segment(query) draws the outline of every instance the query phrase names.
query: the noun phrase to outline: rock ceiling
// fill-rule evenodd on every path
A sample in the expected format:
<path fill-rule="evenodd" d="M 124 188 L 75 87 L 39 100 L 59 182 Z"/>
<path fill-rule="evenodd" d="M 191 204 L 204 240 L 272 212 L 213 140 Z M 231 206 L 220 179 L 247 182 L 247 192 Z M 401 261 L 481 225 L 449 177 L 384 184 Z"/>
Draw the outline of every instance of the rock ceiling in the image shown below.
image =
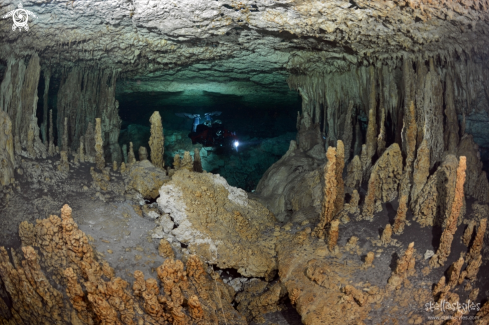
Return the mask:
<path fill-rule="evenodd" d="M 258 88 L 286 87 L 284 81 L 289 73 L 315 73 L 348 70 L 351 65 L 367 64 L 380 59 L 394 62 L 404 55 L 445 56 L 460 54 L 486 53 L 489 31 L 488 18 L 489 1 L 376 1 L 274 0 L 240 1 L 182 0 L 178 1 L 122 0 L 75 0 L 71 1 L 49 0 L 25 0 L 23 6 L 38 16 L 30 22 L 30 31 L 13 32 L 11 18 L 0 20 L 0 58 L 5 60 L 12 55 L 23 56 L 36 52 L 40 55 L 42 68 L 51 67 L 59 72 L 74 65 L 102 67 L 120 70 L 120 78 L 135 80 L 119 86 L 120 92 L 167 90 L 172 81 L 171 91 L 178 91 L 201 79 L 216 83 L 215 90 L 222 93 L 242 94 L 254 92 Z M 0 11 L 2 15 L 18 7 L 18 1 L 0 1 Z"/>

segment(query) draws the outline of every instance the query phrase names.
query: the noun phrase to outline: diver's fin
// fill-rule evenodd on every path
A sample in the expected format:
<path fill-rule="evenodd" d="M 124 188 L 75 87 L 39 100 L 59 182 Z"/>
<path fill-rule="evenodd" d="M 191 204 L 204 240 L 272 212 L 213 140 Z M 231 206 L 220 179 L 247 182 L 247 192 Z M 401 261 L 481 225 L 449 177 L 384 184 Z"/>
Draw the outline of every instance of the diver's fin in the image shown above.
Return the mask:
<path fill-rule="evenodd" d="M 220 111 L 217 111 L 213 112 L 205 113 L 205 115 L 212 116 L 217 116 L 221 115 L 222 112 Z"/>

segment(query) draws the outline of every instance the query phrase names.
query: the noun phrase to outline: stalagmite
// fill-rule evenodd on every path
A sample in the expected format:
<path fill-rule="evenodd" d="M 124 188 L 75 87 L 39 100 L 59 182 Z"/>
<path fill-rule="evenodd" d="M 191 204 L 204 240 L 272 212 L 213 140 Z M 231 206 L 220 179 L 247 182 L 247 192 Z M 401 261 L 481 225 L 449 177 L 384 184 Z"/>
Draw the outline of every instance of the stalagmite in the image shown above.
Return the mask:
<path fill-rule="evenodd" d="M 471 281 L 475 281 L 481 265 L 482 265 L 482 255 L 478 255 L 475 259 L 471 259 L 468 263 L 467 268 L 463 271 L 462 271 L 460 275 L 459 281 L 460 285 L 466 277 L 468 279 Z"/>
<path fill-rule="evenodd" d="M 454 234 L 457 228 L 457 225 L 464 199 L 464 187 L 465 177 L 466 161 L 465 157 L 460 157 L 459 165 L 457 169 L 457 177 L 455 189 L 455 195 L 451 207 L 449 216 L 446 223 L 446 227 L 441 236 L 440 245 L 435 255 L 430 260 L 430 266 L 434 267 L 443 266 L 450 253 Z"/>
<path fill-rule="evenodd" d="M 376 109 L 377 105 L 376 98 L 376 81 L 375 70 L 373 66 L 369 66 L 369 82 L 370 80 L 369 90 L 368 119 L 368 123 L 366 137 L 367 162 L 364 166 L 364 172 L 369 169 L 372 163 L 372 159 L 376 153 L 377 145 L 377 136 Z"/>
<path fill-rule="evenodd" d="M 358 189 L 360 186 L 362 182 L 363 171 L 362 168 L 362 164 L 358 155 L 356 155 L 347 166 L 347 175 L 345 185 L 350 193 L 353 189 Z"/>
<path fill-rule="evenodd" d="M 83 163 L 85 162 L 84 144 L 84 138 L 82 135 L 80 138 L 79 144 L 79 148 L 78 153 L 80 162 Z"/>
<path fill-rule="evenodd" d="M 121 173 L 125 173 L 126 171 L 126 164 L 123 162 L 122 161 L 120 168 Z"/>
<path fill-rule="evenodd" d="M 100 118 L 96 118 L 95 135 L 95 157 L 96 165 L 98 169 L 103 170 L 105 167 L 105 161 L 103 147 L 102 133 L 101 124 L 101 120 Z"/>
<path fill-rule="evenodd" d="M 194 148 L 194 156 L 193 167 L 193 171 L 198 172 L 203 172 L 202 164 L 201 160 L 200 151 L 198 148 Z"/>
<path fill-rule="evenodd" d="M 388 280 L 388 285 L 393 288 L 400 289 L 404 280 L 409 276 L 414 275 L 415 269 L 414 242 L 411 242 L 406 250 L 404 254 L 398 261 L 395 269 L 392 273 L 390 278 Z"/>
<path fill-rule="evenodd" d="M 148 155 L 146 147 L 141 146 L 138 151 L 139 157 L 139 161 L 143 161 L 148 159 Z"/>
<path fill-rule="evenodd" d="M 155 111 L 150 118 L 151 128 L 151 136 L 149 142 L 150 149 L 151 155 L 151 161 L 154 166 L 164 169 L 164 158 L 163 160 L 164 152 L 164 141 L 163 128 L 162 124 L 161 117 L 158 111 Z"/>
<path fill-rule="evenodd" d="M 464 263 L 464 261 L 463 257 L 460 257 L 459 260 L 458 260 L 451 265 L 447 273 L 448 273 L 448 281 L 447 285 L 448 285 L 452 288 L 453 288 L 457 285 L 462 267 Z"/>
<path fill-rule="evenodd" d="M 118 170 L 118 166 L 117 161 L 113 161 L 113 168 L 112 168 L 114 172 Z"/>
<path fill-rule="evenodd" d="M 336 198 L 334 204 L 335 208 L 334 209 L 334 215 L 338 214 L 343 208 L 344 204 L 345 191 L 344 186 L 343 176 L 343 171 L 345 163 L 344 146 L 342 141 L 338 139 L 336 148 L 335 169 L 336 169 L 335 173 L 336 181 Z"/>
<path fill-rule="evenodd" d="M 463 234 L 462 239 L 463 244 L 468 247 L 472 239 L 473 232 L 475 227 L 476 223 L 474 220 L 470 220 L 468 225 Z"/>
<path fill-rule="evenodd" d="M 47 149 L 48 147 L 48 110 L 48 97 L 51 72 L 50 70 L 45 70 L 44 73 L 44 83 L 43 104 L 43 116 L 42 120 L 41 129 L 42 140 Z"/>
<path fill-rule="evenodd" d="M 339 220 L 336 219 L 336 220 L 331 221 L 330 226 L 328 233 L 328 247 L 331 252 L 335 250 L 333 249 L 336 247 L 339 234 Z"/>
<path fill-rule="evenodd" d="M 53 130 L 53 112 L 52 110 L 53 109 L 49 110 L 49 123 L 48 142 L 48 156 L 53 156 L 55 153 Z"/>
<path fill-rule="evenodd" d="M 0 109 L 0 183 L 3 187 L 9 185 L 14 178 L 15 159 L 14 156 L 14 147 L 12 129 L 12 124 L 10 119 L 7 113 Z"/>
<path fill-rule="evenodd" d="M 128 165 L 131 165 L 135 163 L 136 161 L 136 160 L 133 147 L 133 143 L 131 141 L 129 144 L 128 156 L 127 161 L 128 159 Z"/>
<path fill-rule="evenodd" d="M 375 253 L 373 252 L 368 252 L 365 258 L 364 264 L 363 264 L 362 268 L 366 268 L 373 267 L 373 262 L 375 257 Z"/>
<path fill-rule="evenodd" d="M 362 213 L 364 220 L 373 220 L 377 202 L 389 202 L 395 199 L 398 195 L 397 191 L 401 176 L 402 170 L 402 155 L 398 144 L 395 143 L 391 145 L 377 161 L 375 165 L 373 166 L 368 184 L 368 188 Z"/>
<path fill-rule="evenodd" d="M 65 117 L 64 122 L 63 134 L 62 141 L 62 145 L 61 147 L 63 151 L 69 152 L 69 145 L 68 140 L 69 136 L 68 129 L 68 119 L 69 118 Z M 100 133 L 101 135 L 101 130 Z"/>
<path fill-rule="evenodd" d="M 385 228 L 382 233 L 381 240 L 384 245 L 389 244 L 391 240 L 392 232 L 392 228 L 390 224 L 387 224 Z"/>
<path fill-rule="evenodd" d="M 474 260 L 479 256 L 480 256 L 484 241 L 484 236 L 486 231 L 487 223 L 487 218 L 480 220 L 480 223 L 478 228 L 477 229 L 476 235 L 470 248 L 469 252 L 468 252 L 466 257 L 467 263 L 469 263 L 473 260 Z"/>
<path fill-rule="evenodd" d="M 35 129 L 35 124 L 33 124 L 37 122 L 37 119 L 34 120 L 36 121 L 31 121 L 31 124 L 30 122 L 29 127 L 27 137 L 27 151 L 29 155 L 33 158 L 37 157 L 36 156 L 36 152 L 34 150 L 34 141 L 35 133 L 34 135 Z"/>
<path fill-rule="evenodd" d="M 192 157 L 188 151 L 185 151 L 184 154 L 183 158 L 181 160 L 180 169 L 186 169 L 190 171 L 193 171 L 193 162 Z"/>
<path fill-rule="evenodd" d="M 385 119 L 385 110 L 383 106 L 381 106 L 380 111 L 381 118 L 380 119 L 380 129 L 379 134 L 377 138 L 377 156 L 380 157 L 383 153 L 385 151 L 386 143 Z"/>
<path fill-rule="evenodd" d="M 324 183 L 325 181 L 323 196 L 322 209 L 321 214 L 320 221 L 312 233 L 313 236 L 318 237 L 322 239 L 325 237 L 325 229 L 326 225 L 332 221 L 334 215 L 337 185 L 336 182 L 336 149 L 333 147 L 329 147 L 326 154 L 327 162 L 324 168 Z"/>
<path fill-rule="evenodd" d="M 128 145 L 124 144 L 122 146 L 123 157 L 123 161 L 124 163 L 128 163 L 128 157 L 127 146 Z"/>
<path fill-rule="evenodd" d="M 352 123 L 353 115 L 354 117 L 353 110 L 353 102 L 354 101 L 350 100 L 348 106 L 345 119 L 345 124 L 343 134 L 344 149 L 345 163 L 349 162 L 350 154 L 353 148 L 352 147 L 353 133 L 354 131 Z"/>
<path fill-rule="evenodd" d="M 426 139 L 423 139 L 422 144 L 418 147 L 416 159 L 414 163 L 413 182 L 411 193 L 411 208 L 413 208 L 417 198 L 419 194 L 423 188 L 427 180 L 429 175 L 430 165 L 430 151 Z"/>

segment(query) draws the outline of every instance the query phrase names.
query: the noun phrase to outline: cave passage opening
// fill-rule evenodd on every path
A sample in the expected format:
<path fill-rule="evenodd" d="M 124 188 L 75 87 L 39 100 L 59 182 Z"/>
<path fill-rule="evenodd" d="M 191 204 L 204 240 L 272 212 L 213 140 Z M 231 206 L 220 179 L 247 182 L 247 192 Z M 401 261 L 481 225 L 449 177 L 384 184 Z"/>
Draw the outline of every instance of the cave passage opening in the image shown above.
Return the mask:
<path fill-rule="evenodd" d="M 254 190 L 265 171 L 287 151 L 291 140 L 296 138 L 296 128 L 297 112 L 301 110 L 301 97 L 296 91 L 290 90 L 284 81 L 281 90 L 259 93 L 224 91 L 213 86 L 197 85 L 186 85 L 175 91 L 156 90 L 146 91 L 139 80 L 118 80 L 116 98 L 119 103 L 119 115 L 122 121 L 119 143 L 121 147 L 132 142 L 136 156 L 141 145 L 149 151 L 150 124 L 149 119 L 154 111 L 158 111 L 162 118 L 165 140 L 165 166 L 172 166 L 174 154 L 182 156 L 185 151 L 189 151 L 192 156 L 196 147 L 200 151 L 204 171 L 220 174 L 233 186 L 239 187 L 249 192 Z M 193 119 L 175 115 L 179 113 L 198 114 L 202 117 L 206 113 L 220 111 L 220 116 L 213 116 L 214 121 L 220 120 L 224 129 L 236 134 L 240 147 L 221 150 L 198 143 L 193 144 L 189 134 L 192 130 Z M 136 87 L 129 92 L 127 86 L 131 83 Z"/>

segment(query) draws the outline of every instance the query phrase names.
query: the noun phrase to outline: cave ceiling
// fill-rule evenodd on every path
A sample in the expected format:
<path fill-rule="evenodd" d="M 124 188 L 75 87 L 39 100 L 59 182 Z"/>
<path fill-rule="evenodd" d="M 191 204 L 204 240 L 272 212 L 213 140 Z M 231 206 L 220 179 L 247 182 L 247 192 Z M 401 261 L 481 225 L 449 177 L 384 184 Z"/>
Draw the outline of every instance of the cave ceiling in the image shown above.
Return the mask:
<path fill-rule="evenodd" d="M 286 77 L 290 74 L 317 74 L 349 70 L 352 66 L 367 65 L 378 61 L 395 63 L 404 56 L 438 57 L 483 55 L 487 52 L 488 34 L 488 1 L 325 1 L 279 0 L 237 1 L 183 0 L 179 1 L 117 0 L 100 1 L 90 0 L 56 1 L 44 0 L 24 0 L 23 7 L 38 16 L 29 21 L 30 31 L 13 31 L 11 18 L 0 20 L 0 57 L 5 63 L 9 57 L 24 57 L 35 52 L 40 55 L 42 68 L 59 74 L 74 66 L 90 68 L 109 68 L 119 72 L 118 93 L 149 91 L 208 91 L 235 95 L 283 93 L 287 91 Z M 0 4 L 1 15 L 17 8 L 20 2 L 2 0 Z"/>

